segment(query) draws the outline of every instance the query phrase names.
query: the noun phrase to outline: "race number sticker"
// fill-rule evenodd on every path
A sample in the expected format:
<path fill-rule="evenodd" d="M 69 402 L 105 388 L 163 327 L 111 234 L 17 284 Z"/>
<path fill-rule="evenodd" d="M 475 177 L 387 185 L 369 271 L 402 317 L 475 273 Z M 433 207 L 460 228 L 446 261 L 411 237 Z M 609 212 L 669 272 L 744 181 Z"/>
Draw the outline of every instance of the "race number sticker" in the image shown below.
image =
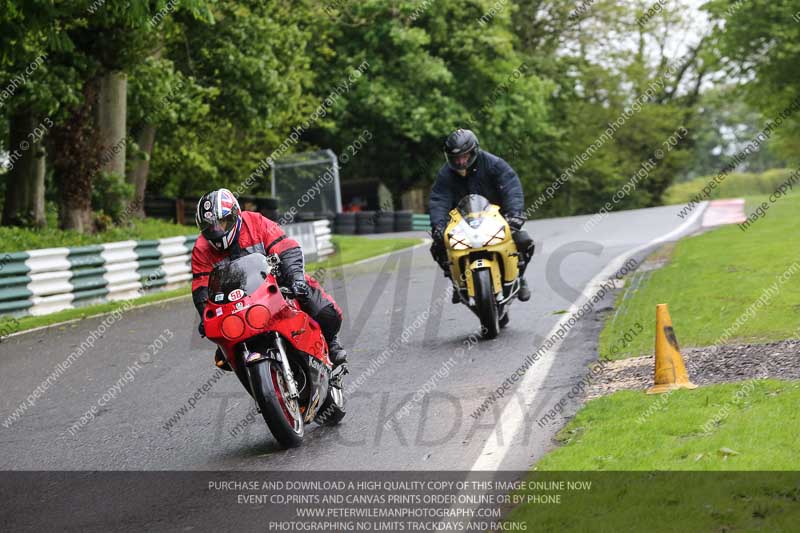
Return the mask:
<path fill-rule="evenodd" d="M 244 291 L 240 289 L 236 289 L 228 294 L 228 300 L 231 302 L 236 301 L 242 299 L 245 295 Z"/>

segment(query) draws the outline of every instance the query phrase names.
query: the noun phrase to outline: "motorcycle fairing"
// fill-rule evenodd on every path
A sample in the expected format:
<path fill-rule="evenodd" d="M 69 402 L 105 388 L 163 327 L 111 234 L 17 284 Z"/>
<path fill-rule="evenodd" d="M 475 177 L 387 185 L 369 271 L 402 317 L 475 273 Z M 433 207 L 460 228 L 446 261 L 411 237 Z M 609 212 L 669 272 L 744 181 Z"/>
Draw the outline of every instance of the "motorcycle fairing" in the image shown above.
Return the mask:
<path fill-rule="evenodd" d="M 467 213 L 463 206 L 450 211 L 450 221 L 445 231 L 445 242 L 450 265 L 452 278 L 471 297 L 476 296 L 471 273 L 477 269 L 486 268 L 491 269 L 495 294 L 505 293 L 507 287 L 510 292 L 519 275 L 519 261 L 517 251 L 512 239 L 510 228 L 501 213 L 498 205 L 482 206 L 481 211 Z M 464 243 L 455 249 L 452 244 Z M 481 238 L 486 239 L 480 243 Z"/>
<path fill-rule="evenodd" d="M 204 314 L 205 335 L 222 348 L 231 366 L 235 368 L 237 358 L 233 356 L 237 345 L 244 341 L 271 331 L 275 331 L 297 350 L 319 360 L 329 373 L 332 368 L 327 345 L 318 324 L 305 313 L 299 309 L 294 301 L 287 301 L 282 295 L 274 275 L 269 274 L 262 285 L 253 293 L 233 302 L 216 303 L 208 300 Z M 253 327 L 247 320 L 247 312 L 255 305 L 263 305 L 269 313 L 269 319 L 264 327 Z M 222 330 L 223 321 L 230 316 L 239 316 L 244 323 L 244 329 L 241 335 L 231 338 L 226 337 Z"/>

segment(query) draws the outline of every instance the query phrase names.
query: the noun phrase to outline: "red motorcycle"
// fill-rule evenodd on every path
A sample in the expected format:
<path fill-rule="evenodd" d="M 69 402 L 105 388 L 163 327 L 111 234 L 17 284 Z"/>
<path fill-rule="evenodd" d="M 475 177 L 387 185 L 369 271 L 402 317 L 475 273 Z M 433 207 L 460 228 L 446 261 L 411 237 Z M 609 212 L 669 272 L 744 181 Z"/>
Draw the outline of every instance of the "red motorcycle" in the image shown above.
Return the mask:
<path fill-rule="evenodd" d="M 279 286 L 275 277 L 279 260 L 277 256 L 266 257 L 261 254 L 250 254 L 222 264 L 215 268 L 209 279 L 209 299 L 204 311 L 204 323 L 206 336 L 219 345 L 228 363 L 256 402 L 269 429 L 283 447 L 296 447 L 302 443 L 305 425 L 313 421 L 326 425 L 336 425 L 345 415 L 342 387 L 343 366 L 333 373 L 327 344 L 317 323 L 300 309 L 290 290 Z"/>

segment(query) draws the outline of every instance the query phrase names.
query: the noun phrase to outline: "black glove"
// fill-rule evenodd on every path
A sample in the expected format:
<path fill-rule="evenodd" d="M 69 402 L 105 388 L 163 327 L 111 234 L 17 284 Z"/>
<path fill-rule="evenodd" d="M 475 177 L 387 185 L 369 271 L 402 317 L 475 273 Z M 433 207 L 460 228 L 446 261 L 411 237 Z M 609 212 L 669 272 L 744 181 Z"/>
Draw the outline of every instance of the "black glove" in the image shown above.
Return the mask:
<path fill-rule="evenodd" d="M 198 331 L 201 337 L 205 338 L 206 336 L 205 330 L 204 327 L 204 322 L 201 320 L 198 327 Z"/>
<path fill-rule="evenodd" d="M 512 230 L 517 231 L 521 230 L 526 220 L 521 216 L 512 215 L 507 217 L 507 221 Z"/>
<path fill-rule="evenodd" d="M 445 227 L 440 225 L 433 228 L 431 232 L 432 237 L 435 242 L 444 243 L 444 235 Z"/>
<path fill-rule="evenodd" d="M 308 284 L 305 279 L 297 279 L 292 282 L 291 287 L 292 291 L 297 299 L 302 300 L 307 299 L 310 293 L 310 288 Z"/>

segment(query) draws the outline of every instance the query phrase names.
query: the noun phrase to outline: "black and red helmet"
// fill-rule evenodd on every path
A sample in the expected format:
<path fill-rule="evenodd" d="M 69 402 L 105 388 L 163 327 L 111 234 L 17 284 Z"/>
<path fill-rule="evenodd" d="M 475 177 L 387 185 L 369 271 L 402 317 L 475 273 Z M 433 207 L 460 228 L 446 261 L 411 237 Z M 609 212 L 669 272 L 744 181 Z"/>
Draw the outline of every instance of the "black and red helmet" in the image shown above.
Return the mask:
<path fill-rule="evenodd" d="M 458 129 L 449 135 L 444 144 L 444 152 L 448 164 L 453 170 L 460 171 L 464 171 L 474 164 L 478 156 L 479 148 L 479 143 L 477 137 L 471 130 L 465 129 Z"/>
<path fill-rule="evenodd" d="M 201 197 L 197 205 L 196 216 L 197 225 L 203 235 L 213 247 L 220 251 L 228 249 L 238 236 L 241 226 L 241 211 L 238 201 L 231 191 L 227 189 L 220 189 L 208 193 Z"/>

